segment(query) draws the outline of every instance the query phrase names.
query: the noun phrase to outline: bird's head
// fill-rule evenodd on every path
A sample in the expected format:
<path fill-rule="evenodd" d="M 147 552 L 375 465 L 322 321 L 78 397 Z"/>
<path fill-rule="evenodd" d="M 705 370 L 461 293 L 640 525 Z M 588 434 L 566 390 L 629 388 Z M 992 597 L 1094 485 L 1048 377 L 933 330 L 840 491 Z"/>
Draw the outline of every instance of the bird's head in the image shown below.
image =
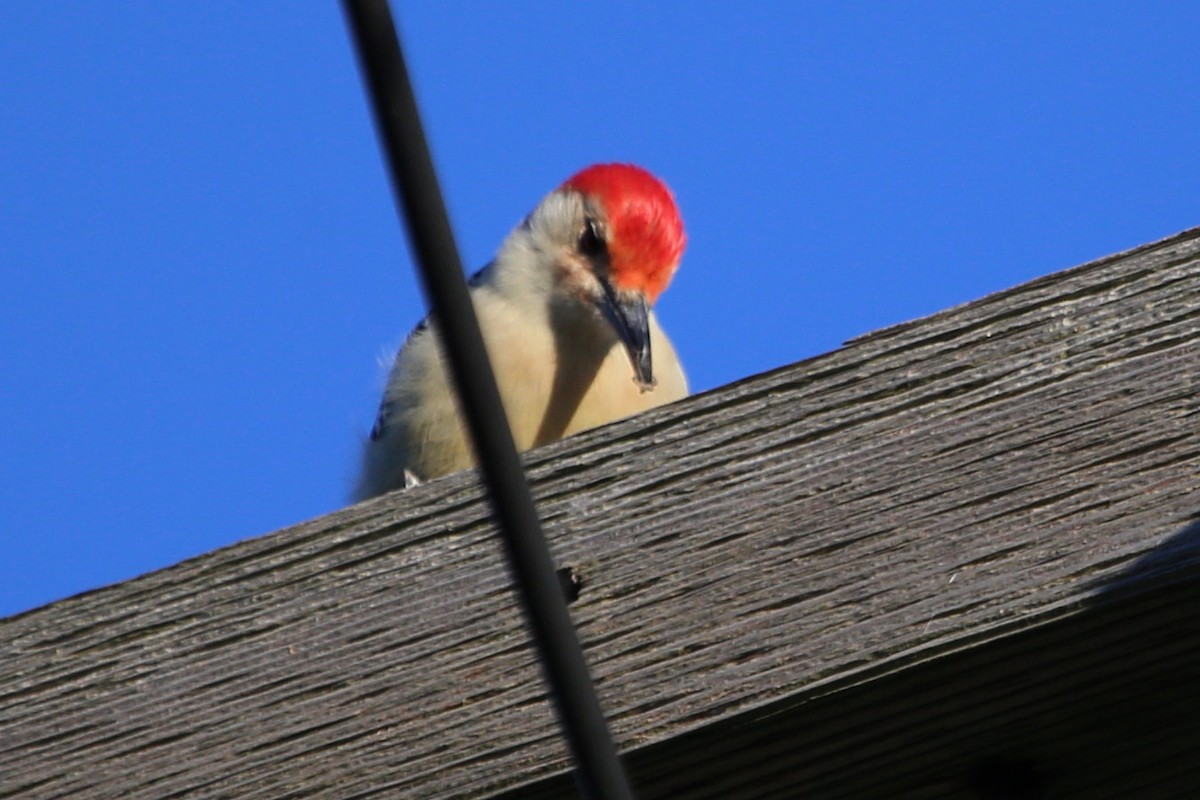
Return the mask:
<path fill-rule="evenodd" d="M 654 386 L 650 344 L 649 309 L 674 276 L 686 243 L 682 220 L 670 189 L 648 171 L 630 164 L 595 164 L 577 173 L 544 199 L 525 222 L 532 248 L 545 258 L 551 269 L 543 273 L 553 299 L 582 308 L 609 324 L 629 354 L 637 381 L 645 390 Z"/>

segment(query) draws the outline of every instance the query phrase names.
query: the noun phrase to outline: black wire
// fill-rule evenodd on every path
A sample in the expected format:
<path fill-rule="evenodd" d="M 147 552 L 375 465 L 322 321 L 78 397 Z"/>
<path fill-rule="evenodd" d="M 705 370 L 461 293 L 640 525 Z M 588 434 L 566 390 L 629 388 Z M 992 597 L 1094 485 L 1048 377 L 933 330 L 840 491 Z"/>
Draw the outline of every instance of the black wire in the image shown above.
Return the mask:
<path fill-rule="evenodd" d="M 632 794 L 605 721 L 562 592 L 504 411 L 463 275 L 461 263 L 439 187 L 387 0 L 343 0 L 391 173 L 393 187 L 399 197 L 425 289 L 442 337 L 514 576 L 576 764 L 578 782 L 585 795 L 600 800 L 632 800 Z"/>

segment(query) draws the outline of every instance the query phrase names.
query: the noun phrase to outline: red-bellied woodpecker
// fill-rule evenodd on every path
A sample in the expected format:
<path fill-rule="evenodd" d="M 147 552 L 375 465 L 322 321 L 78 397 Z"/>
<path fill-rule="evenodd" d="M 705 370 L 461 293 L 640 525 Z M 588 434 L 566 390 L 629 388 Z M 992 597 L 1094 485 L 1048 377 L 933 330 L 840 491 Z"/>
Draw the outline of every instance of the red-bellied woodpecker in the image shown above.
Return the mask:
<path fill-rule="evenodd" d="M 517 448 L 523 451 L 687 396 L 686 378 L 674 350 L 650 308 L 673 277 L 686 243 L 683 225 L 670 190 L 649 172 L 628 164 L 600 164 L 583 169 L 542 200 L 530 215 L 506 238 L 494 260 L 470 279 L 470 292 Z M 425 321 L 407 338 L 391 369 L 377 418 L 366 445 L 356 497 L 361 499 L 472 466 L 474 460 L 436 337 L 436 326 Z"/>

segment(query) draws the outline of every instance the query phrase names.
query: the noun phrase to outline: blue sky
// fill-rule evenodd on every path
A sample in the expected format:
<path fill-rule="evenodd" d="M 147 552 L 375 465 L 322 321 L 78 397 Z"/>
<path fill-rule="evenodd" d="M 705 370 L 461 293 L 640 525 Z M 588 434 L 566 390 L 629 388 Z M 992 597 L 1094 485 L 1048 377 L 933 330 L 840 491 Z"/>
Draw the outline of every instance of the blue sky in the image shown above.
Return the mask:
<path fill-rule="evenodd" d="M 834 349 L 849 337 L 958 304 L 1023 281 L 1200 225 L 1200 83 L 1195 55 L 1200 9 L 1195 3 L 655 3 L 533 4 L 445 2 L 395 6 L 464 260 L 478 267 L 539 198 L 576 170 L 594 161 L 633 160 L 661 175 L 675 190 L 689 230 L 689 252 L 659 311 L 699 391 Z M 333 2 L 5 3 L 0 9 L 0 264 L 0 615 L 10 614 L 332 511 L 344 503 L 383 377 L 377 361 L 423 313 L 340 10 Z"/>

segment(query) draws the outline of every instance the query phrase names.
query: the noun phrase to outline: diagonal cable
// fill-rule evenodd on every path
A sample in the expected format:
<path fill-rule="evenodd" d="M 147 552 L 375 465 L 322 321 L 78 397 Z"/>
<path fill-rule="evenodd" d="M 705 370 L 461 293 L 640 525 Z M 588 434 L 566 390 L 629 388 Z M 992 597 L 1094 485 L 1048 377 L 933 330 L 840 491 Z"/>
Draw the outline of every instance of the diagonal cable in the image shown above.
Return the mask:
<path fill-rule="evenodd" d="M 605 721 L 563 595 L 507 421 L 470 298 L 387 0 L 343 0 L 395 191 L 401 203 L 410 239 L 417 255 L 418 270 L 444 346 L 512 570 L 577 769 L 578 784 L 586 797 L 602 800 L 632 800 L 632 794 Z"/>

